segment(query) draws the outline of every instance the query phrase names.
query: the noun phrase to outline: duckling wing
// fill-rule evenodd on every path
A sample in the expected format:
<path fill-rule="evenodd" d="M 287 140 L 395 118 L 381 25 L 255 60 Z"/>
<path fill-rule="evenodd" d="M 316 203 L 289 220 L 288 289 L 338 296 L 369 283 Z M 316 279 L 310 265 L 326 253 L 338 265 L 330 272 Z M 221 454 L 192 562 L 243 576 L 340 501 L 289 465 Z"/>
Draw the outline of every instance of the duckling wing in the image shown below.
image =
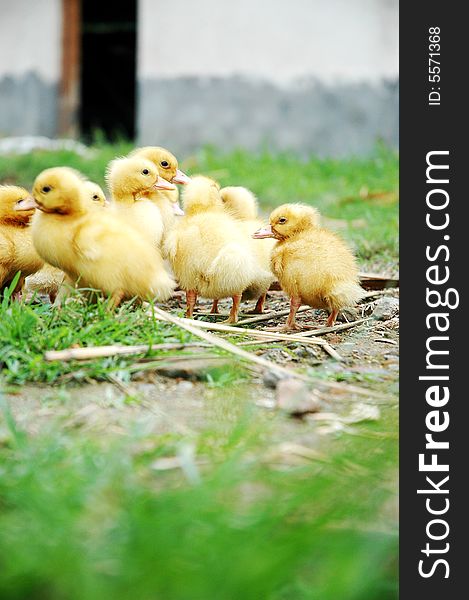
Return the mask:
<path fill-rule="evenodd" d="M 277 277 L 281 277 L 283 273 L 284 268 L 283 263 L 283 256 L 281 252 L 276 252 L 272 255 L 271 262 L 271 266 L 273 271 Z"/>
<path fill-rule="evenodd" d="M 86 223 L 86 226 L 79 227 L 72 240 L 72 246 L 74 250 L 79 257 L 88 261 L 98 261 L 104 256 L 102 240 L 108 236 L 108 229 L 101 223 Z"/>

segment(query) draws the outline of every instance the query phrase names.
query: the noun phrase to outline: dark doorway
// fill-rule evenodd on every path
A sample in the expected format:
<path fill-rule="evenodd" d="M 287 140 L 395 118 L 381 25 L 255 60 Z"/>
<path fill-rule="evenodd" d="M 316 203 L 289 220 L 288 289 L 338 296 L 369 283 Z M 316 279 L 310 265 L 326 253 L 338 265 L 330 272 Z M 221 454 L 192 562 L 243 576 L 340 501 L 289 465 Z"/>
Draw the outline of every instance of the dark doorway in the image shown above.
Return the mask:
<path fill-rule="evenodd" d="M 90 141 L 101 132 L 111 141 L 121 138 L 133 139 L 135 132 L 136 64 L 136 0 L 116 0 L 112 3 L 93 0 L 82 0 L 81 73 L 80 129 L 85 140 Z"/>

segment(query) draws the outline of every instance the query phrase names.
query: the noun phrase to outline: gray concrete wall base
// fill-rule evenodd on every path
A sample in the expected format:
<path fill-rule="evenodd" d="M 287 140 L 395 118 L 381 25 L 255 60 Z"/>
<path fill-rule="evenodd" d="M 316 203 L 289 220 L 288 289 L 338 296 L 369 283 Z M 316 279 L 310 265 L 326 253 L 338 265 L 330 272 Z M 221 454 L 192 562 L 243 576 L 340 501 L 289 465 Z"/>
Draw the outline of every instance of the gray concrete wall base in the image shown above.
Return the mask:
<path fill-rule="evenodd" d="M 316 80 L 302 81 L 288 87 L 277 86 L 273 83 L 240 77 L 216 78 L 179 77 L 164 79 L 149 79 L 141 81 L 138 88 L 138 140 L 140 144 L 157 144 L 165 146 L 182 155 L 196 151 L 202 144 L 210 144 L 228 150 L 239 147 L 255 150 L 267 147 L 275 151 L 291 150 L 303 156 L 312 154 L 337 157 L 371 153 L 379 140 L 396 149 L 398 144 L 398 81 L 381 80 L 375 83 L 352 83 L 324 84 Z"/>
<path fill-rule="evenodd" d="M 36 135 L 55 136 L 57 132 L 58 88 L 57 84 L 45 82 L 41 77 L 32 72 L 17 77 L 9 75 L 0 78 L 0 136 Z"/>

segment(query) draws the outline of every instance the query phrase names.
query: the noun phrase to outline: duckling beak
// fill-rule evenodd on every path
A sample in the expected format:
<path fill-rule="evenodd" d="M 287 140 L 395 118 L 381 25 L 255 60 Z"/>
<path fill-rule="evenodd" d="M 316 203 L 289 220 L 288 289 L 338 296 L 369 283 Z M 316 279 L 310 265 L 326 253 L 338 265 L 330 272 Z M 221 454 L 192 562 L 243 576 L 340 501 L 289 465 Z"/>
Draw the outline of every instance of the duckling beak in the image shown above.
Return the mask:
<path fill-rule="evenodd" d="M 180 207 L 178 202 L 173 202 L 173 211 L 176 216 L 183 216 L 185 215 L 184 211 Z"/>
<path fill-rule="evenodd" d="M 158 178 L 156 182 L 153 186 L 154 189 L 159 190 L 175 190 L 176 186 L 162 178 L 158 176 Z"/>
<path fill-rule="evenodd" d="M 176 173 L 176 174 L 171 180 L 172 183 L 184 184 L 188 184 L 191 180 L 191 178 L 185 174 L 185 173 L 178 169 L 177 168 Z"/>
<path fill-rule="evenodd" d="M 269 238 L 275 237 L 275 234 L 272 229 L 271 225 L 269 225 L 264 228 L 262 228 L 256 231 L 252 236 L 254 239 L 258 239 Z"/>
<path fill-rule="evenodd" d="M 16 202 L 14 206 L 14 210 L 17 211 L 24 211 L 31 210 L 37 208 L 38 208 L 38 206 L 32 196 L 28 196 L 28 197 L 20 200 Z"/>

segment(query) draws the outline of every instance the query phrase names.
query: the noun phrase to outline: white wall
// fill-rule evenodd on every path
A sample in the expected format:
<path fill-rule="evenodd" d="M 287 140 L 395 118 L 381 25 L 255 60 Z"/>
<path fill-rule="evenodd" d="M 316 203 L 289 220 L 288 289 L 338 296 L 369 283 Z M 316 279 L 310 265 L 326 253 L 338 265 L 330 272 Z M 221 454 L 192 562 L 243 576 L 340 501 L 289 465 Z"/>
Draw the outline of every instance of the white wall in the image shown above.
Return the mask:
<path fill-rule="evenodd" d="M 60 76 L 61 30 L 61 0 L 0 0 L 0 78 L 9 75 L 19 78 L 29 72 L 33 72 L 46 82 L 56 82 Z"/>
<path fill-rule="evenodd" d="M 138 95 L 138 139 L 140 143 L 165 145 L 182 155 L 195 152 L 206 143 L 227 149 L 239 147 L 255 150 L 262 148 L 328 156 L 345 156 L 372 152 L 379 139 L 396 148 L 398 139 L 398 0 L 169 0 L 139 0 Z"/>
<path fill-rule="evenodd" d="M 157 77 L 245 75 L 285 84 L 296 78 L 313 75 L 326 82 L 339 79 L 343 81 L 363 80 L 370 81 L 385 77 L 396 78 L 398 70 L 398 0 L 172 0 L 166 3 L 153 0 L 139 0 L 139 49 L 138 66 L 139 76 L 148 79 Z"/>

